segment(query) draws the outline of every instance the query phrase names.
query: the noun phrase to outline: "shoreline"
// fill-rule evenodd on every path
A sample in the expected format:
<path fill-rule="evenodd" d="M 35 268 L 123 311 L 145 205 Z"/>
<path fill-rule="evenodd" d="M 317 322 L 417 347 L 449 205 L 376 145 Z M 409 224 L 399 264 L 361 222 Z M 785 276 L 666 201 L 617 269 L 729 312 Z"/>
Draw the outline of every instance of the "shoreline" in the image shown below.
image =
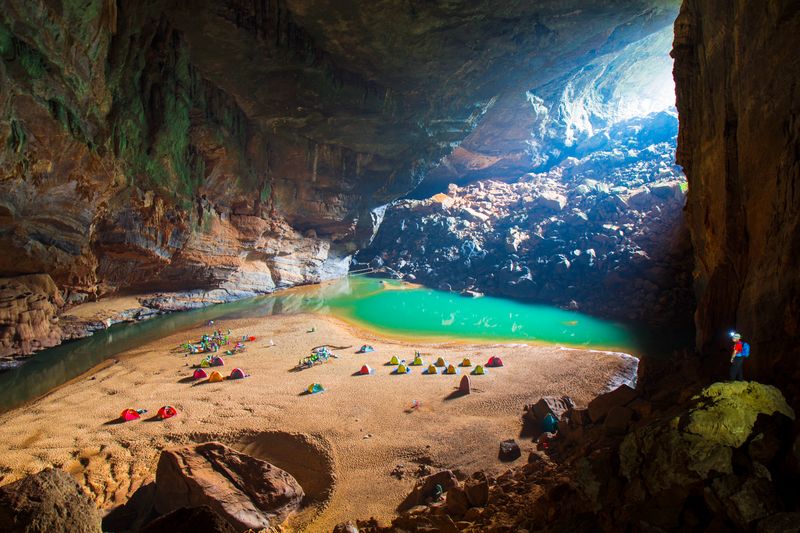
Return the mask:
<path fill-rule="evenodd" d="M 224 289 L 196 290 L 116 295 L 90 302 L 85 302 L 65 307 L 58 315 L 61 340 L 57 345 L 37 350 L 28 355 L 16 354 L 0 358 L 0 373 L 23 365 L 38 353 L 62 345 L 67 342 L 84 339 L 119 324 L 136 324 L 181 312 L 213 309 L 221 304 L 236 304 L 251 299 L 312 291 L 340 282 L 343 278 L 293 286 L 263 293 L 245 292 L 231 292 Z M 422 339 L 426 342 L 481 343 L 495 342 L 501 344 L 521 343 L 527 345 L 551 346 L 555 344 L 578 349 L 598 349 L 610 351 L 624 350 L 638 357 L 640 350 L 632 346 L 598 345 L 589 346 L 584 344 L 563 342 L 556 343 L 536 340 L 525 341 L 515 338 L 493 338 L 460 336 L 455 337 L 433 334 L 418 334 L 412 331 L 404 332 L 381 328 L 354 318 L 339 315 L 335 317 L 362 329 L 373 330 L 383 336 L 396 338 L 401 341 L 409 338 Z M 400 287 L 385 283 L 384 290 L 404 290 L 427 287 L 416 283 L 401 281 Z M 623 327 L 630 326 L 614 319 L 588 315 Z M 526 302 L 537 305 L 548 305 L 534 302 Z"/>
<path fill-rule="evenodd" d="M 234 335 L 255 334 L 257 338 L 244 353 L 232 356 L 222 369 L 225 375 L 236 365 L 253 375 L 247 379 L 213 384 L 186 383 L 192 365 L 201 359 L 176 353 L 174 347 L 208 329 L 194 328 L 119 354 L 117 362 L 92 370 L 21 408 L 0 415 L 0 437 L 10 449 L 0 460 L 3 484 L 50 465 L 69 470 L 105 511 L 120 505 L 152 478 L 160 449 L 184 443 L 216 439 L 254 452 L 285 466 L 290 473 L 320 486 L 325 484 L 285 457 L 271 457 L 268 450 L 289 453 L 301 437 L 303 453 L 325 465 L 332 481 L 323 499 L 290 521 L 292 527 L 312 531 L 327 531 L 344 518 L 368 518 L 373 515 L 387 522 L 416 480 L 412 473 L 399 480 L 390 474 L 399 465 L 412 472 L 423 463 L 438 468 L 501 471 L 513 463 L 500 463 L 496 450 L 501 439 L 520 438 L 522 407 L 544 395 L 568 394 L 582 405 L 604 390 L 609 379 L 622 368 L 621 358 L 601 352 L 525 346 L 408 343 L 387 339 L 328 317 L 306 314 L 220 321 L 215 327 L 233 329 Z M 462 376 L 422 376 L 416 366 L 411 376 L 391 376 L 385 362 L 392 355 L 410 357 L 415 349 L 458 361 L 467 352 L 476 363 L 498 353 L 507 365 L 484 376 L 471 376 L 473 394 L 456 400 L 450 397 Z M 291 368 L 311 347 L 325 343 L 354 348 L 339 351 L 340 358 L 307 370 L 292 373 Z M 176 406 L 179 416 L 156 424 L 145 420 L 122 424 L 112 422 L 124 407 L 148 408 L 148 418 L 164 403 Z M 320 382 L 328 389 L 323 395 L 301 395 L 310 382 Z M 365 362 L 376 370 L 373 376 L 351 375 Z M 375 345 L 377 352 L 361 355 L 352 353 L 363 343 Z M 522 438 L 523 458 L 534 444 Z M 310 322 L 315 322 L 316 332 L 306 333 Z M 413 399 L 421 408 L 409 410 Z M 277 346 L 267 346 L 271 337 Z"/>

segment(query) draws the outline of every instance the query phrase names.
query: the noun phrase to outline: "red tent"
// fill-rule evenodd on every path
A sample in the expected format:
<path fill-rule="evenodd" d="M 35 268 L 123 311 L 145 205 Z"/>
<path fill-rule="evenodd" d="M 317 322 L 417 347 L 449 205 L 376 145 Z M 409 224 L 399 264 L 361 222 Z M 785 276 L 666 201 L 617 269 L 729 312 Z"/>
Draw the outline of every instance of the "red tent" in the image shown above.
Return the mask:
<path fill-rule="evenodd" d="M 505 366 L 500 358 L 496 356 L 491 356 L 493 357 L 490 357 L 486 365 L 486 366 L 491 367 L 500 367 Z"/>
<path fill-rule="evenodd" d="M 124 421 L 129 421 L 141 418 L 140 417 L 140 414 L 134 409 L 129 408 L 122 411 L 120 418 Z"/>
<path fill-rule="evenodd" d="M 240 368 L 234 368 L 231 372 L 229 378 L 232 379 L 241 379 L 249 376 L 243 372 Z"/>
<path fill-rule="evenodd" d="M 358 373 L 360 374 L 358 375 L 368 375 L 373 373 L 373 371 L 369 366 L 365 364 L 361 368 Z"/>
<path fill-rule="evenodd" d="M 162 407 L 158 410 L 157 414 L 162 420 L 173 417 L 178 414 L 175 408 L 167 405 Z"/>
<path fill-rule="evenodd" d="M 199 368 L 194 371 L 193 375 L 193 379 L 196 380 L 204 379 L 208 377 L 207 373 L 201 368 Z"/>

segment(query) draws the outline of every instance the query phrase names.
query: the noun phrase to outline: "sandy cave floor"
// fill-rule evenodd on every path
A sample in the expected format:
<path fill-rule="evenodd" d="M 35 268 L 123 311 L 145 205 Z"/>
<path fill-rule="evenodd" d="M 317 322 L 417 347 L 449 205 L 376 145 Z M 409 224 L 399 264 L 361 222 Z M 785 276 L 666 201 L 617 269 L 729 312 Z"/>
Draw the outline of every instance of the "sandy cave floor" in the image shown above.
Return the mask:
<path fill-rule="evenodd" d="M 383 338 L 334 319 L 317 315 L 296 315 L 216 322 L 215 327 L 232 330 L 234 336 L 257 335 L 245 353 L 227 357 L 222 375 L 239 366 L 252 376 L 244 380 L 193 384 L 186 379 L 201 356 L 186 356 L 175 348 L 183 342 L 196 339 L 211 328 L 197 328 L 143 346 L 117 357 L 113 363 L 83 376 L 28 405 L 0 416 L 0 484 L 53 465 L 67 469 L 92 494 L 101 509 L 108 510 L 125 502 L 141 485 L 152 481 L 160 449 L 189 442 L 217 439 L 275 463 L 295 475 L 310 497 L 307 508 L 288 522 L 292 530 L 329 531 L 342 520 L 375 517 L 388 522 L 417 479 L 411 474 L 400 480 L 390 474 L 398 463 L 413 472 L 419 462 L 469 472 L 481 469 L 500 473 L 510 465 L 497 460 L 499 441 L 520 436 L 522 407 L 545 395 L 569 395 L 581 406 L 603 390 L 624 364 L 619 357 L 603 352 L 520 345 L 420 344 Z M 462 376 L 423 375 L 419 366 L 408 376 L 395 376 L 385 364 L 393 354 L 411 361 L 416 348 L 423 352 L 426 362 L 440 356 L 457 363 L 466 355 L 483 364 L 490 355 L 499 355 L 507 365 L 484 376 L 471 376 L 474 394 L 450 399 Z M 291 370 L 312 347 L 326 343 L 353 348 L 333 350 L 340 357 L 301 372 Z M 128 407 L 149 409 L 143 419 L 123 424 L 113 423 L 121 411 Z M 148 421 L 165 404 L 175 405 L 180 415 L 167 421 Z M 323 384 L 328 391 L 314 395 L 301 394 L 313 381 Z M 373 376 L 352 376 L 365 362 L 376 370 Z M 363 343 L 373 344 L 375 353 L 354 354 Z M 520 438 L 524 462 L 533 442 Z M 420 407 L 410 408 L 416 399 Z"/>

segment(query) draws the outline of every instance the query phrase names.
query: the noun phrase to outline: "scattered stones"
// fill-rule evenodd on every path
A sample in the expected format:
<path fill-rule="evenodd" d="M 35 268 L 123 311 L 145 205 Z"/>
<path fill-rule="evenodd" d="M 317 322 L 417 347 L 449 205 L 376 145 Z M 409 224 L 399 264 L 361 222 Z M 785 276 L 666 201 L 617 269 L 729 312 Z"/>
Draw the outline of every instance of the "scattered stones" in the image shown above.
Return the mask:
<path fill-rule="evenodd" d="M 28 476 L 0 488 L 0 531 L 12 533 L 51 533 L 56 532 L 101 533 L 101 518 L 93 502 L 83 491 L 80 485 L 67 473 L 63 470 L 48 468 L 36 474 Z"/>
<path fill-rule="evenodd" d="M 236 451 L 220 443 L 212 442 L 162 451 L 156 474 L 156 510 L 164 515 L 179 508 L 207 505 L 238 529 L 261 529 L 279 525 L 288 515 L 299 507 L 304 495 L 303 489 L 290 474 L 266 462 Z"/>

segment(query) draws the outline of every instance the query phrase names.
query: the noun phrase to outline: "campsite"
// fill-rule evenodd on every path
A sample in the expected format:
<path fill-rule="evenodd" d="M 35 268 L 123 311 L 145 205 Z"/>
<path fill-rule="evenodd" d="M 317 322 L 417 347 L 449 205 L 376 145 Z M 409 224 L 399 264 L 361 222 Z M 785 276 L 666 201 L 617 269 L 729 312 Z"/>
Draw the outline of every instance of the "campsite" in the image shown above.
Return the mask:
<path fill-rule="evenodd" d="M 499 441 L 519 437 L 521 406 L 546 394 L 566 394 L 584 404 L 604 389 L 625 364 L 618 356 L 606 352 L 539 346 L 457 343 L 421 343 L 410 339 L 386 338 L 333 318 L 301 314 L 255 319 L 228 320 L 213 327 L 231 330 L 230 339 L 253 336 L 255 340 L 245 342 L 246 351 L 224 356 L 222 366 L 193 368 L 209 353 L 186 354 L 177 347 L 210 331 L 206 325 L 152 342 L 118 356 L 111 364 L 84 375 L 31 404 L 29 408 L 0 416 L 0 438 L 9 448 L 3 459 L 9 478 L 17 478 L 51 464 L 61 464 L 68 472 L 83 472 L 90 491 L 102 509 L 114 508 L 153 480 L 155 464 L 162 448 L 199 441 L 217 440 L 241 450 L 257 450 L 261 457 L 274 462 L 316 489 L 302 512 L 288 520 L 291 527 L 328 532 L 340 521 L 350 518 L 389 518 L 416 481 L 412 476 L 398 479 L 390 474 L 401 464 L 409 468 L 424 464 L 464 471 L 479 469 L 500 473 L 507 467 L 496 456 Z M 351 346 L 329 351 L 337 356 L 298 372 L 297 363 L 321 345 Z M 464 376 L 471 377 L 470 394 L 458 393 Z M 120 413 L 132 408 L 131 420 L 119 423 Z M 526 440 L 522 445 L 524 454 L 534 444 Z M 356 353 L 367 343 L 373 350 Z M 500 357 L 503 367 L 489 359 Z M 221 354 L 230 344 L 218 347 Z M 13 416 L 15 424 L 4 423 Z"/>

